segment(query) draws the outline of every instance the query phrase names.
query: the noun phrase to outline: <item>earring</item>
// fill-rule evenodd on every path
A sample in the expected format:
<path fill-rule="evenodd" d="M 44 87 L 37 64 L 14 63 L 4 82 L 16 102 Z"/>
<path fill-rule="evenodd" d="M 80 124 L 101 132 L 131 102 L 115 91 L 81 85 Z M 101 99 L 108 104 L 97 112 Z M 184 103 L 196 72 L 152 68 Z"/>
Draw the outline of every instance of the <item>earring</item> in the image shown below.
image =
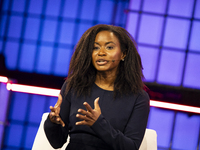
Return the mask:
<path fill-rule="evenodd" d="M 121 60 L 124 61 L 124 58 Z"/>

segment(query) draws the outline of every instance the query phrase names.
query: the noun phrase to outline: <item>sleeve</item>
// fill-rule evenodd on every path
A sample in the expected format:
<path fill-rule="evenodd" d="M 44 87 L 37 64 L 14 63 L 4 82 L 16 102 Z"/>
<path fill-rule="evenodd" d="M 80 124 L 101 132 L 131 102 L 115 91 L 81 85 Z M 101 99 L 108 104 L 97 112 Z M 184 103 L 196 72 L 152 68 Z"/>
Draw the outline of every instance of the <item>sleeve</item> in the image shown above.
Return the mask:
<path fill-rule="evenodd" d="M 61 89 L 60 95 L 61 94 L 63 99 L 62 102 L 60 112 L 60 116 L 63 121 L 64 121 L 65 125 L 65 127 L 63 127 L 59 124 L 52 123 L 49 118 L 49 115 L 47 118 L 44 124 L 44 130 L 47 138 L 52 147 L 56 149 L 59 148 L 60 148 L 66 143 L 68 135 L 69 130 L 68 129 L 69 120 L 70 106 L 69 94 L 65 95 L 66 83 L 65 81 Z"/>
<path fill-rule="evenodd" d="M 145 132 L 148 119 L 149 109 L 149 97 L 148 95 L 145 91 L 144 93 L 140 95 L 137 99 L 129 119 L 123 132 L 114 129 L 110 124 L 104 117 L 102 114 L 93 125 L 91 128 L 93 129 L 96 134 L 114 150 L 138 150 L 142 141 Z"/>

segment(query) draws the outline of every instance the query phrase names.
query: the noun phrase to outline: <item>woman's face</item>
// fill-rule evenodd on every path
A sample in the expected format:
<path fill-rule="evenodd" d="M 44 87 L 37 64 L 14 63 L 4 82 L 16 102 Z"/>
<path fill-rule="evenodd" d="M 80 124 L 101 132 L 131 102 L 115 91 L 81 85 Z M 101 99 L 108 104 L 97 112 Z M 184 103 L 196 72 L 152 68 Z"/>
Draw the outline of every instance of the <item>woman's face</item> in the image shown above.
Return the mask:
<path fill-rule="evenodd" d="M 119 39 L 113 34 L 115 33 L 108 31 L 102 31 L 97 34 L 95 39 L 94 46 L 92 54 L 92 62 L 97 71 L 101 71 L 105 72 L 107 71 L 111 72 L 116 73 L 119 64 L 121 60 L 125 57 L 121 51 Z"/>

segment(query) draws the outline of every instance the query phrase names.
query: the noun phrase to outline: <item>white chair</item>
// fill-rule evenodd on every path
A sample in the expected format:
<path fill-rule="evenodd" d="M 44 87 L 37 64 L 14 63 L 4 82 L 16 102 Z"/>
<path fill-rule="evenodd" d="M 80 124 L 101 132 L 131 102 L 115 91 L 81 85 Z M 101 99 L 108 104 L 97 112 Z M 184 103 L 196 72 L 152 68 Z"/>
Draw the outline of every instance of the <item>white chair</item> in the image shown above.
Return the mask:
<path fill-rule="evenodd" d="M 32 150 L 55 150 L 50 144 L 47 138 L 46 137 L 45 133 L 43 128 L 44 122 L 46 119 L 49 113 L 44 113 L 42 117 L 42 119 L 40 123 L 40 125 L 35 138 L 32 148 Z M 61 149 L 57 149 L 60 150 L 65 150 L 66 147 L 69 141 L 69 137 L 66 143 L 65 143 Z"/>
<path fill-rule="evenodd" d="M 55 150 L 49 143 L 44 132 L 43 126 L 44 122 L 46 119 L 48 115 L 48 113 L 44 113 L 42 117 L 42 119 L 38 130 L 33 144 L 32 150 Z M 150 129 L 146 129 L 146 131 L 141 145 L 139 149 L 140 150 L 157 150 L 157 135 L 155 130 Z M 62 148 L 58 149 L 59 150 L 65 150 L 66 147 L 69 141 L 69 136 L 67 140 L 67 141 L 63 146 Z"/>
<path fill-rule="evenodd" d="M 140 146 L 139 150 L 157 150 L 157 134 L 155 130 L 150 129 L 146 129 L 144 137 Z"/>

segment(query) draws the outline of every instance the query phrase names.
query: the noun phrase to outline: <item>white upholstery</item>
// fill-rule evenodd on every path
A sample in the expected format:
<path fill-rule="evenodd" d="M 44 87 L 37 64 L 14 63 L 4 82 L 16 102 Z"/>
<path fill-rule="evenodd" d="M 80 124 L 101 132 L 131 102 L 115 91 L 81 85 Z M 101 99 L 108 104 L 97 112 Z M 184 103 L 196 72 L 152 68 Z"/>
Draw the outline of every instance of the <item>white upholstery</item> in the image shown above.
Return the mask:
<path fill-rule="evenodd" d="M 55 150 L 50 144 L 47 138 L 46 137 L 45 133 L 43 128 L 44 122 L 46 119 L 49 113 L 44 113 L 42 117 L 42 119 L 38 130 L 33 144 L 32 150 Z M 65 150 L 66 147 L 68 143 L 69 137 L 66 143 L 65 143 L 61 149 L 57 149 L 60 150 Z"/>
<path fill-rule="evenodd" d="M 146 130 L 143 140 L 139 149 L 140 150 L 157 150 L 157 134 L 155 130 L 150 129 L 146 129 Z"/>
<path fill-rule="evenodd" d="M 55 150 L 49 143 L 44 132 L 43 126 L 44 122 L 46 119 L 48 115 L 48 113 L 44 113 L 42 117 L 42 119 L 37 133 L 33 144 L 32 150 Z M 157 135 L 155 130 L 150 129 L 146 129 L 145 135 L 142 142 L 141 146 L 140 146 L 139 150 L 157 150 Z M 68 143 L 69 139 L 69 137 L 67 141 L 62 148 L 58 149 L 59 150 L 65 150 L 66 147 Z"/>

